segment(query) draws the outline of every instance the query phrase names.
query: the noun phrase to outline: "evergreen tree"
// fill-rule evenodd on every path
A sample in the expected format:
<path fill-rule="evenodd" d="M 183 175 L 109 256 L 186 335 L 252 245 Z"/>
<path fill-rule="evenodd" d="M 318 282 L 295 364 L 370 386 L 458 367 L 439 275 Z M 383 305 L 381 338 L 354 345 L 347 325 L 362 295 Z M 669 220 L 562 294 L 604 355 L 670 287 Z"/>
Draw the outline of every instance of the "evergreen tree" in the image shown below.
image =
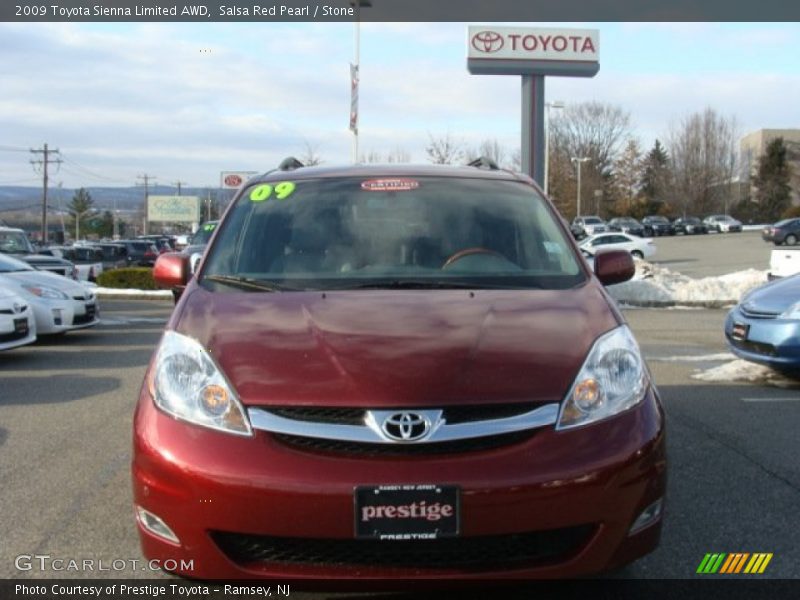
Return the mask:
<path fill-rule="evenodd" d="M 617 199 L 616 206 L 616 212 L 621 215 L 628 216 L 638 212 L 636 208 L 642 177 L 642 157 L 638 142 L 634 139 L 630 139 L 620 158 L 615 161 L 613 174 L 615 193 Z M 643 216 L 638 214 L 634 216 Z"/>
<path fill-rule="evenodd" d="M 787 151 L 783 138 L 778 137 L 768 143 L 765 154 L 759 158 L 758 172 L 753 180 L 756 189 L 755 200 L 762 208 L 764 214 L 768 220 L 777 221 L 790 205 L 790 187 L 789 183 L 791 174 L 787 156 Z"/>
<path fill-rule="evenodd" d="M 86 221 L 92 218 L 95 213 L 94 202 L 89 192 L 84 188 L 80 188 L 75 193 L 67 208 L 68 212 L 72 215 L 71 230 L 75 232 L 76 240 L 80 238 L 80 230 Z"/>
<path fill-rule="evenodd" d="M 667 183 L 669 179 L 669 155 L 659 140 L 657 138 L 654 145 L 643 160 L 640 185 L 641 194 L 647 203 L 647 214 L 659 213 L 659 208 L 667 201 L 666 195 Z"/>

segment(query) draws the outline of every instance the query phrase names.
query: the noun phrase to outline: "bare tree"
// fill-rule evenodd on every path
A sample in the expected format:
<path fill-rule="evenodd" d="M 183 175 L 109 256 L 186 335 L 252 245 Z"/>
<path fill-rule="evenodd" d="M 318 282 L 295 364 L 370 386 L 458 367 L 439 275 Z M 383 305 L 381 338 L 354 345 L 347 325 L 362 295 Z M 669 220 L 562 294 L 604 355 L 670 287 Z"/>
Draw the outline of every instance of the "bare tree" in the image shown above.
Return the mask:
<path fill-rule="evenodd" d="M 407 163 L 411 162 L 411 156 L 409 152 L 399 146 L 398 145 L 387 154 L 387 163 Z"/>
<path fill-rule="evenodd" d="M 721 204 L 726 201 L 736 167 L 736 151 L 737 125 L 734 117 L 726 118 L 710 107 L 701 112 L 691 114 L 672 127 L 669 134 L 670 163 L 674 183 L 675 203 L 684 214 L 691 211 L 701 215 L 718 210 Z"/>
<path fill-rule="evenodd" d="M 463 142 L 455 139 L 448 133 L 443 136 L 435 137 L 429 132 L 429 143 L 425 148 L 429 161 L 435 164 L 452 164 L 458 162 L 464 155 Z"/>
<path fill-rule="evenodd" d="M 305 140 L 304 143 L 304 149 L 299 159 L 305 166 L 315 166 L 320 164 L 323 162 L 318 152 L 318 148 L 316 145 L 312 145 L 309 141 Z"/>
<path fill-rule="evenodd" d="M 366 164 L 375 164 L 383 162 L 381 154 L 373 149 L 370 149 L 368 153 L 361 155 L 360 162 Z"/>
<path fill-rule="evenodd" d="M 483 157 L 488 158 L 500 166 L 505 166 L 506 156 L 509 154 L 497 139 L 492 138 L 483 140 L 477 147 L 464 152 L 464 157 L 467 163 L 478 158 Z M 513 156 L 509 159 L 513 162 Z"/>
<path fill-rule="evenodd" d="M 597 102 L 587 102 L 567 106 L 550 124 L 550 145 L 554 153 L 561 151 L 572 157 L 588 157 L 594 170 L 603 177 L 609 176 L 613 170 L 614 162 L 619 156 L 632 134 L 630 114 L 618 106 Z"/>

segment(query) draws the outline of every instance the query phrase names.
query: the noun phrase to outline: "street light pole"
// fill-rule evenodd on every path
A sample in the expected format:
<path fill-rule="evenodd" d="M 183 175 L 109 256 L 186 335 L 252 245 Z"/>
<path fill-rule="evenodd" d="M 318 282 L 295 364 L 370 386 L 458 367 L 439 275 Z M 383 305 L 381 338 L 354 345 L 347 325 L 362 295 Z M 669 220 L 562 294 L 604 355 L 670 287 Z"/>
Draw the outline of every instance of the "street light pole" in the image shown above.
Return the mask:
<path fill-rule="evenodd" d="M 590 160 L 590 157 L 574 157 L 570 160 L 577 165 L 577 208 L 576 216 L 579 217 L 581 216 L 581 164 Z"/>
<path fill-rule="evenodd" d="M 549 137 L 550 108 L 560 109 L 564 108 L 565 105 L 563 101 L 545 102 L 546 111 L 545 120 L 545 152 L 544 161 L 545 159 L 544 168 L 544 190 L 546 197 L 549 193 Z"/>
<path fill-rule="evenodd" d="M 353 140 L 352 159 L 354 164 L 358 162 L 359 135 L 358 130 L 358 97 L 360 81 L 360 17 L 361 7 L 372 7 L 372 0 L 350 0 L 349 4 L 355 8 L 354 36 L 354 62 L 351 68 L 351 104 L 350 127 L 353 132 Z"/>

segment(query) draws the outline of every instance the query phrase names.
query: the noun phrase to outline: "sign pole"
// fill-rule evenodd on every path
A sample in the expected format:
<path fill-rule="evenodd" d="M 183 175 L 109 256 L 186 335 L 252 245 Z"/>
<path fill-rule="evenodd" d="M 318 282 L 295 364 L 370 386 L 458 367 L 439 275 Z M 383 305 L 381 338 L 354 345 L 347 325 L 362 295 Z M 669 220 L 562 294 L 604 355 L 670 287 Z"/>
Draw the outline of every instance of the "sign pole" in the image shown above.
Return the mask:
<path fill-rule="evenodd" d="M 540 186 L 544 186 L 544 150 L 545 146 L 544 131 L 544 115 L 545 77 L 541 75 L 522 75 L 521 79 L 522 83 L 521 158 L 521 168 L 522 172 L 532 177 Z"/>

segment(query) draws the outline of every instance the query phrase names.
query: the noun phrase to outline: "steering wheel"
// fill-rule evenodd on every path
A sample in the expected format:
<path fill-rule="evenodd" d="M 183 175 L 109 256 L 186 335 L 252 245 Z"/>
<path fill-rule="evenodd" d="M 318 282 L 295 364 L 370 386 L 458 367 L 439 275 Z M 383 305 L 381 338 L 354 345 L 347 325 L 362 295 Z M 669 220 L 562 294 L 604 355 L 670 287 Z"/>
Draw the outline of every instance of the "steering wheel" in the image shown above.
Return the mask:
<path fill-rule="evenodd" d="M 460 250 L 451 255 L 444 263 L 441 268 L 444 269 L 461 259 L 468 256 L 478 254 L 484 254 L 500 258 L 506 260 L 504 256 L 498 252 L 484 247 L 472 247 Z"/>

